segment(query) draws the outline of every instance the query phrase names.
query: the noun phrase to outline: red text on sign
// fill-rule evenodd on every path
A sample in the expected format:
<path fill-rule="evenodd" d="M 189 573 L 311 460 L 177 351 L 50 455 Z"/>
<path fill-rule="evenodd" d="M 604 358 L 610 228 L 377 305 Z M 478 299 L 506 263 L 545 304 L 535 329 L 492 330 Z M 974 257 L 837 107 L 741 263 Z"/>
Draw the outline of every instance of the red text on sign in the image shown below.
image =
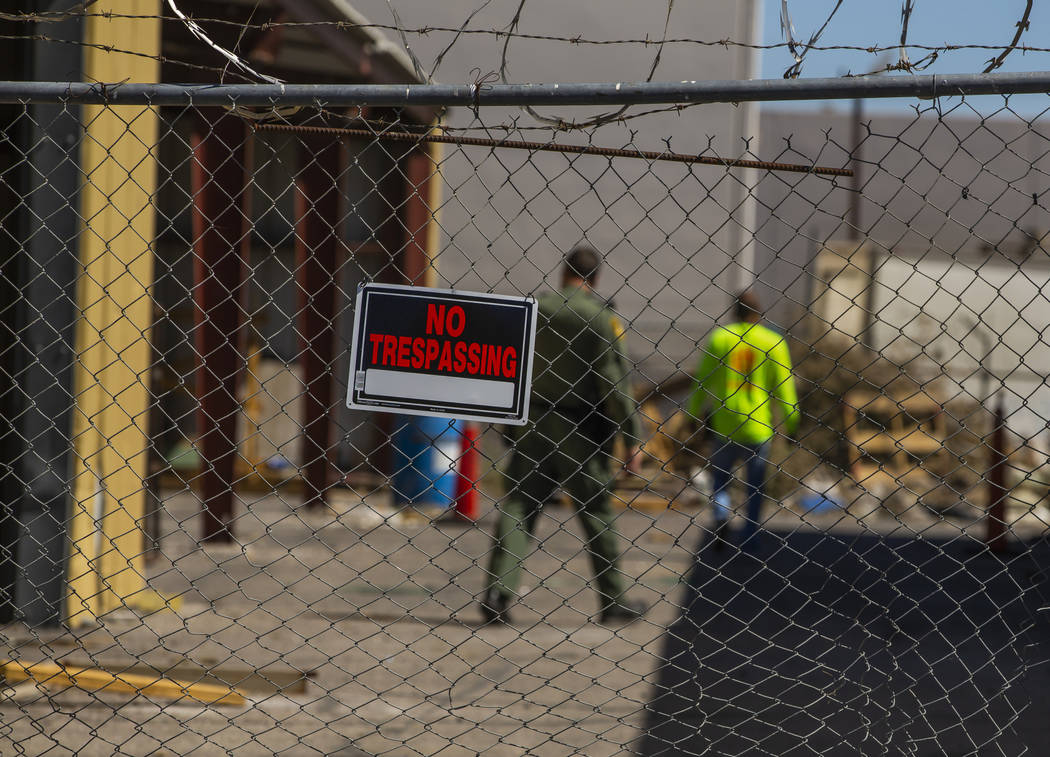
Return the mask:
<path fill-rule="evenodd" d="M 519 358 L 515 347 L 424 337 L 397 336 L 372 333 L 368 336 L 371 346 L 371 365 L 423 370 L 434 370 L 456 374 L 514 379 Z M 444 320 L 441 327 L 450 333 L 449 320 Z"/>
<path fill-rule="evenodd" d="M 446 305 L 429 303 L 427 307 L 426 326 L 426 333 L 441 336 L 447 331 L 448 336 L 457 337 L 461 335 L 466 325 L 465 311 L 460 305 L 454 305 L 446 309 Z"/>

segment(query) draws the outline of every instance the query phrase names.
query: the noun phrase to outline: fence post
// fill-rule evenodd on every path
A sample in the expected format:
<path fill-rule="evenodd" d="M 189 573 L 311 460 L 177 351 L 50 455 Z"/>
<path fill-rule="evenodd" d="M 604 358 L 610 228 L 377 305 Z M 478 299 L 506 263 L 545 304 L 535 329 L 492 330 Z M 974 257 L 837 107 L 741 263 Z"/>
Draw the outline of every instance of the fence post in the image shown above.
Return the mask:
<path fill-rule="evenodd" d="M 1005 448 L 1005 414 L 1001 397 L 996 407 L 989 447 L 989 464 L 987 477 L 988 493 L 988 502 L 986 514 L 986 545 L 994 552 L 1003 552 L 1007 547 L 1007 540 L 1005 530 L 1005 500 L 1007 493 L 1005 478 L 1007 459 Z"/>

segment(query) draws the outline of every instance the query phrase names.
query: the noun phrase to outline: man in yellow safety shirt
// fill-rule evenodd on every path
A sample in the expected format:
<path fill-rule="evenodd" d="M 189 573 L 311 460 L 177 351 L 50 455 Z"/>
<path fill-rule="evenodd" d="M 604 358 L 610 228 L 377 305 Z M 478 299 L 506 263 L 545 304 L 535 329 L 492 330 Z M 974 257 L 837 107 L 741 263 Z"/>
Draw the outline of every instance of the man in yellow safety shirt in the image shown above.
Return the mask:
<path fill-rule="evenodd" d="M 791 437 L 798 428 L 800 414 L 788 347 L 782 335 L 760 324 L 761 314 L 757 296 L 745 291 L 735 301 L 735 323 L 714 329 L 700 360 L 693 392 L 687 410 L 695 419 L 701 419 L 711 435 L 712 450 L 709 459 L 712 477 L 715 549 L 724 547 L 728 539 L 728 524 L 731 508 L 729 485 L 740 467 L 744 467 L 747 492 L 746 520 L 741 537 L 741 547 L 750 552 L 758 548 L 757 534 L 770 444 L 776 430 L 775 410 L 781 414 L 784 432 Z"/>

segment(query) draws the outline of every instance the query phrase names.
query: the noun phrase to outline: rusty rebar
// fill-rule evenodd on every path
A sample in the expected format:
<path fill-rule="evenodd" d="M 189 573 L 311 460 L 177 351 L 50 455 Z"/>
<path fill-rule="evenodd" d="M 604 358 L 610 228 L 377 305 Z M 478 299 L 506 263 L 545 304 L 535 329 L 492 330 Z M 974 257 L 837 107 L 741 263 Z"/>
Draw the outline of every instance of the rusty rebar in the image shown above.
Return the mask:
<path fill-rule="evenodd" d="M 417 143 L 437 143 L 494 148 L 502 148 L 638 159 L 718 166 L 728 168 L 749 168 L 772 171 L 781 171 L 847 177 L 853 176 L 853 170 L 848 168 L 838 168 L 757 160 L 727 159 L 703 155 L 625 149 L 558 143 L 472 137 L 433 133 L 374 130 L 363 128 L 334 127 L 288 124 L 252 123 L 254 129 L 298 133 L 325 134 L 342 137 L 351 137 Z"/>

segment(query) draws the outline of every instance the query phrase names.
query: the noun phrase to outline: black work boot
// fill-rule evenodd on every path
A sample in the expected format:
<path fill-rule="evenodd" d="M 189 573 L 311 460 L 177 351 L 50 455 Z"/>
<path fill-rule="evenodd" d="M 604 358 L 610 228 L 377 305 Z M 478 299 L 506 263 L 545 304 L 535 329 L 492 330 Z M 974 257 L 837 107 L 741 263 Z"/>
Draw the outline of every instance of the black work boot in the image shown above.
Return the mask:
<path fill-rule="evenodd" d="M 484 596 L 479 604 L 482 616 L 487 624 L 508 624 L 512 623 L 509 613 L 510 599 L 506 596 L 491 588 Z"/>
<path fill-rule="evenodd" d="M 613 623 L 628 623 L 636 620 L 644 616 L 648 609 L 645 604 L 637 600 L 630 600 L 622 598 L 603 606 L 600 616 L 600 622 L 604 624 Z"/>

